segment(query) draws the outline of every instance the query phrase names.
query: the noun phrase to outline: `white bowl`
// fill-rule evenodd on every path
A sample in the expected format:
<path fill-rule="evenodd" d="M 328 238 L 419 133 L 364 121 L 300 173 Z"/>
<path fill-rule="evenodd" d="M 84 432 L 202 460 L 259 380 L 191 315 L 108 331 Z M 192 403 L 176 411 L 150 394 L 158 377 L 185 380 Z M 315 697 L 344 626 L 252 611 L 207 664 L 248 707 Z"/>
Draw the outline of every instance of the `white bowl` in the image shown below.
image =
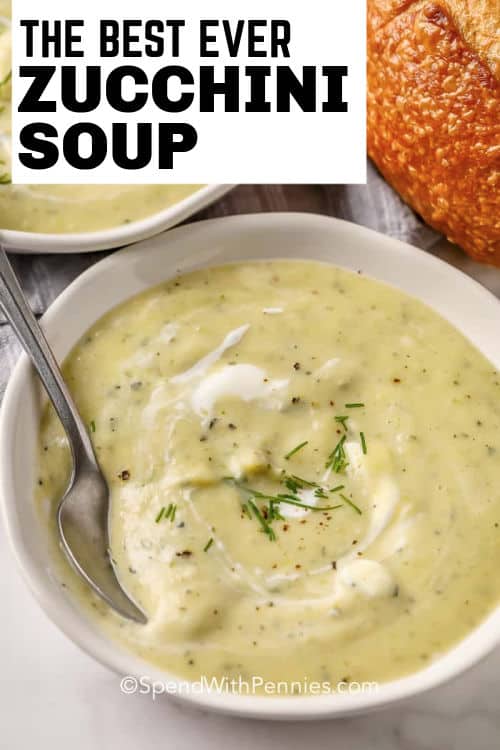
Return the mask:
<path fill-rule="evenodd" d="M 308 258 L 329 262 L 383 280 L 426 302 L 463 332 L 495 365 L 500 368 L 500 302 L 470 278 L 432 256 L 393 239 L 349 223 L 317 215 L 285 213 L 234 216 L 185 226 L 110 256 L 86 271 L 60 296 L 43 318 L 43 326 L 59 360 L 65 357 L 82 334 L 107 311 L 125 299 L 173 275 L 176 270 L 187 271 L 202 266 L 236 260 L 266 258 Z M 126 652 L 100 632 L 78 608 L 51 576 L 52 561 L 47 548 L 47 530 L 36 516 L 33 498 L 36 446 L 40 412 L 40 393 L 27 357 L 21 357 L 7 389 L 0 420 L 0 488 L 5 523 L 12 548 L 29 587 L 52 621 L 85 651 L 121 675 L 147 675 L 153 680 L 175 682 L 175 678 Z M 217 711 L 254 717 L 280 719 L 314 719 L 363 712 L 418 693 L 454 677 L 486 655 L 500 640 L 500 607 L 463 641 L 428 667 L 405 678 L 382 684 L 377 692 L 347 693 L 307 697 L 267 697 L 224 694 L 182 694 L 182 699 Z"/>
<path fill-rule="evenodd" d="M 21 254 L 65 253 L 76 253 L 103 250 L 124 246 L 146 239 L 180 223 L 218 199 L 231 190 L 235 185 L 212 184 L 199 188 L 190 195 L 143 219 L 124 224 L 104 230 L 74 233 L 39 233 L 0 229 L 0 242 L 9 251 Z"/>

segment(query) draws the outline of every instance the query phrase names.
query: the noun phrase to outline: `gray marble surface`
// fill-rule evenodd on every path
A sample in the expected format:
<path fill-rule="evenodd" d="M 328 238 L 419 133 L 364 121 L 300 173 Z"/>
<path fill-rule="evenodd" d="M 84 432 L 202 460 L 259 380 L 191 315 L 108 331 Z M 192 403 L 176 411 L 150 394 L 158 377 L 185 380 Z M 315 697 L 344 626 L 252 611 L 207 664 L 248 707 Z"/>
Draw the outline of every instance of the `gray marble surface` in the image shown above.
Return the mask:
<path fill-rule="evenodd" d="M 220 750 L 225 747 L 268 750 L 330 750 L 500 750 L 500 649 L 453 683 L 393 707 L 364 717 L 307 724 L 275 724 L 222 718 L 185 708 L 165 699 L 153 700 L 147 696 L 120 694 L 119 679 L 82 653 L 47 620 L 22 583 L 6 543 L 4 530 L 0 527 L 0 590 L 1 612 L 0 665 L 0 748 L 11 750 L 67 750 L 102 750 L 115 747 L 124 750 L 159 748 Z M 343 187 L 293 186 L 240 187 L 196 218 L 243 212 L 286 210 L 313 211 L 349 219 L 410 242 L 464 270 L 500 297 L 500 270 L 480 266 L 468 260 L 464 254 L 423 225 L 371 168 L 368 186 Z M 35 312 L 40 315 L 67 284 L 102 255 L 17 257 L 13 261 Z M 0 397 L 19 351 L 8 326 L 0 321 Z"/>

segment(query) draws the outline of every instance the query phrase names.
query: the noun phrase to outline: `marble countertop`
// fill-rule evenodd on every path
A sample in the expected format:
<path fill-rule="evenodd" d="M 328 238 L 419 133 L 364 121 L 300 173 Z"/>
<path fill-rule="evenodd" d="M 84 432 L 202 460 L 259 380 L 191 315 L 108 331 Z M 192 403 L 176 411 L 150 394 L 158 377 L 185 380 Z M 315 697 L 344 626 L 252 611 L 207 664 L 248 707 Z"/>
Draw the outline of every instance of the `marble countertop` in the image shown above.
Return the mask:
<path fill-rule="evenodd" d="M 84 654 L 56 629 L 41 611 L 22 581 L 8 548 L 4 530 L 0 527 L 0 598 L 1 602 L 0 677 L 0 747 L 10 750 L 54 749 L 103 750 L 113 747 L 128 750 L 159 748 L 219 750 L 225 746 L 234 746 L 241 750 L 301 750 L 305 747 L 322 750 L 332 747 L 345 750 L 500 750 L 500 712 L 497 693 L 500 689 L 500 650 L 492 654 L 479 665 L 448 685 L 385 710 L 362 717 L 312 723 L 277 723 L 230 719 L 187 708 L 165 698 L 153 699 L 145 695 L 122 695 L 118 678 Z M 500 297 L 500 271 L 479 266 L 469 260 L 457 249 L 422 228 L 426 248 L 470 274 Z M 301 208 L 339 214 L 321 203 L 325 195 L 318 188 L 312 203 L 312 192 L 304 206 L 300 191 L 292 194 L 299 205 L 280 204 L 280 194 L 270 187 L 271 197 L 265 198 L 273 209 Z M 17 351 L 5 330 L 0 353 L 4 381 Z M 247 206 L 247 210 L 263 210 L 262 202 Z"/>

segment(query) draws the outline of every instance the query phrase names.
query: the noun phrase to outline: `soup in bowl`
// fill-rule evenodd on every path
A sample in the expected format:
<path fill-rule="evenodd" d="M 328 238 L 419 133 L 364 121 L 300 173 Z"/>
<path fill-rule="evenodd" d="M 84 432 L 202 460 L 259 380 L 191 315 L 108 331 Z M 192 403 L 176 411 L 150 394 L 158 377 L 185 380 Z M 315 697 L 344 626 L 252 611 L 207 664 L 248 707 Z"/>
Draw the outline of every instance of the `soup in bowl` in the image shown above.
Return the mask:
<path fill-rule="evenodd" d="M 74 251 L 101 249 L 127 244 L 160 231 L 186 218 L 229 190 L 230 186 L 214 185 L 207 186 L 183 184 L 141 185 L 31 185 L 11 184 L 11 30 L 10 26 L 11 0 L 0 0 L 0 230 L 2 242 L 11 249 L 37 252 Z"/>
<path fill-rule="evenodd" d="M 148 615 L 146 626 L 128 622 L 116 615 L 75 576 L 59 549 L 54 516 L 71 469 L 66 439 L 50 407 L 41 411 L 25 398 L 19 421 L 31 420 L 26 450 L 34 467 L 29 512 L 51 579 L 36 574 L 52 616 L 93 653 L 119 670 L 220 687 L 190 698 L 205 705 L 251 715 L 308 717 L 362 710 L 437 684 L 474 661 L 497 641 L 499 586 L 495 572 L 500 554 L 497 437 L 500 425 L 497 326 L 499 302 L 468 278 L 421 252 L 358 227 L 322 217 L 287 215 L 237 217 L 186 227 L 102 262 L 78 280 L 48 315 L 47 326 L 65 360 L 64 375 L 85 420 L 111 491 L 110 554 L 122 584 Z M 23 362 L 10 385 L 2 422 L 4 495 L 26 480 L 18 475 L 16 437 L 4 441 L 30 372 Z M 33 540 L 27 545 L 16 525 L 28 508 L 7 500 L 8 523 L 19 556 L 32 579 Z M 76 309 L 85 288 L 93 288 L 96 304 L 62 341 L 56 325 L 64 309 Z M 124 281 L 111 300 L 102 296 L 111 273 Z M 254 684 L 251 696 L 232 694 L 231 684 Z M 159 260 L 165 282 L 157 287 Z"/>

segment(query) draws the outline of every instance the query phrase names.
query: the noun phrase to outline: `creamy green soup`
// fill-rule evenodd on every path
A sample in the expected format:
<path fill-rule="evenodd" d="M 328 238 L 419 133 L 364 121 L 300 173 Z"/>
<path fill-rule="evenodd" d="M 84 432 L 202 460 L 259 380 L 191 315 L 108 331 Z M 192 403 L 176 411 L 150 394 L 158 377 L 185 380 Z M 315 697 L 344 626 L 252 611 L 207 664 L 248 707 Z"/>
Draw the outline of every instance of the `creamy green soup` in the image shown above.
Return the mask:
<path fill-rule="evenodd" d="M 11 59 L 10 0 L 0 0 L 0 229 L 47 233 L 75 233 L 96 231 L 110 228 L 148 217 L 194 193 L 201 186 L 189 185 L 13 185 L 10 180 L 11 142 L 11 85 L 10 81 Z"/>
<path fill-rule="evenodd" d="M 494 368 L 459 332 L 425 305 L 386 285 L 328 265 L 305 261 L 277 261 L 229 265 L 184 275 L 126 302 L 99 321 L 83 338 L 64 363 L 64 375 L 88 426 L 96 452 L 112 492 L 111 552 L 123 584 L 149 616 L 145 627 L 124 621 L 96 599 L 63 562 L 60 566 L 60 579 L 113 638 L 149 661 L 186 678 L 259 675 L 268 680 L 385 681 L 423 668 L 472 630 L 499 602 L 500 532 L 500 380 Z M 68 480 L 69 460 L 66 440 L 52 410 L 47 408 L 41 427 L 38 502 L 49 518 L 56 547 L 55 510 Z"/>

